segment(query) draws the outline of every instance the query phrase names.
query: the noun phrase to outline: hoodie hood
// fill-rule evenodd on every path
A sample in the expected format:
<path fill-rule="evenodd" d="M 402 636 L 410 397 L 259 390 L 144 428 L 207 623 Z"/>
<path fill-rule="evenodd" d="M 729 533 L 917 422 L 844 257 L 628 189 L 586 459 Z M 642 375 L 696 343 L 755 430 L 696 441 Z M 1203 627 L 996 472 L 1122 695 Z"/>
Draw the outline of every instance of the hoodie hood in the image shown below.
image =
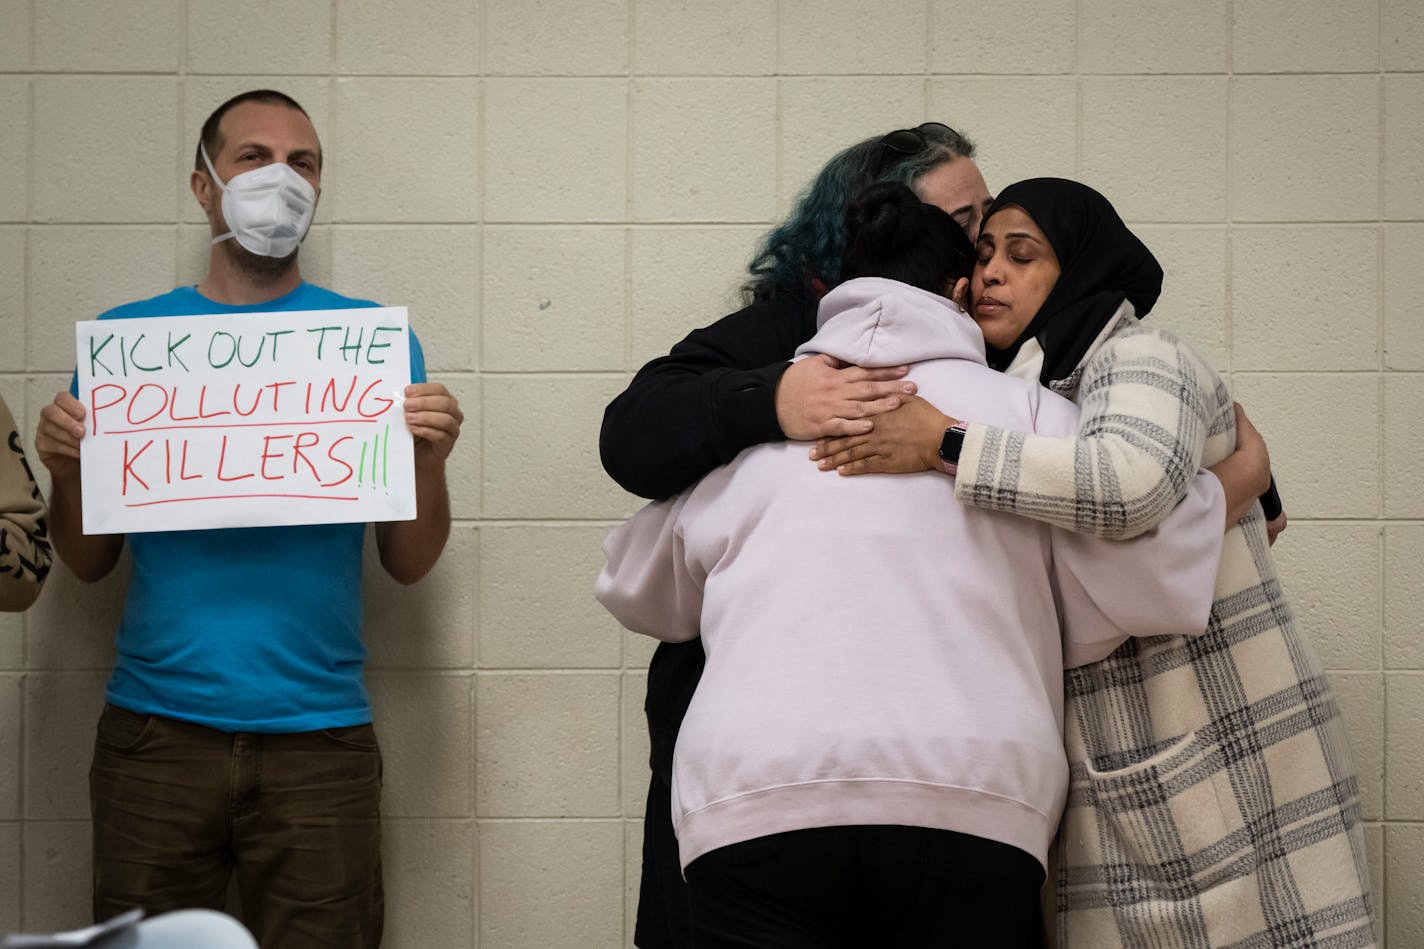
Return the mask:
<path fill-rule="evenodd" d="M 985 364 L 985 343 L 978 327 L 967 313 L 947 298 L 893 280 L 867 276 L 843 282 L 820 300 L 817 319 L 818 333 L 798 348 L 796 357 L 822 353 L 852 364 L 869 368 L 903 365 L 932 359 L 953 358 Z"/>

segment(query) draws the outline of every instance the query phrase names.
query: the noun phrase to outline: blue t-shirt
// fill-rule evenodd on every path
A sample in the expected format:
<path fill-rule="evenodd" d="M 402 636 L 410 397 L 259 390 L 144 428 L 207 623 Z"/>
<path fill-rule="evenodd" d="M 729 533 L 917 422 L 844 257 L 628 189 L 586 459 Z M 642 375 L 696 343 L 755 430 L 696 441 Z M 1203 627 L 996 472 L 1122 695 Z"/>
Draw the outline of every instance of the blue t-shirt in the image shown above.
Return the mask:
<path fill-rule="evenodd" d="M 117 658 L 107 691 L 108 701 L 129 710 L 172 717 L 227 731 L 286 733 L 369 723 L 370 704 L 362 673 L 366 652 L 362 638 L 361 572 L 364 524 L 316 525 L 135 533 L 127 536 L 133 568 L 116 640 Z M 257 305 L 236 306 L 215 303 L 189 287 L 106 311 L 99 319 L 373 307 L 373 302 L 348 298 L 304 282 L 289 294 Z M 427 381 L 423 353 L 413 332 L 409 339 L 412 382 Z"/>

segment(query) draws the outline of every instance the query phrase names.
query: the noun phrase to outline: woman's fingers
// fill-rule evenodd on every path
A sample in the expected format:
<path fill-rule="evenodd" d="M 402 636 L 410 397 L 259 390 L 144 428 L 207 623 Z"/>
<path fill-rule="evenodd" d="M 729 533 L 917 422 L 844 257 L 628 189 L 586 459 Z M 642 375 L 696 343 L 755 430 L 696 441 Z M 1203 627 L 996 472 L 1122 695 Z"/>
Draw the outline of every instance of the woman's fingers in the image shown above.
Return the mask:
<path fill-rule="evenodd" d="M 905 394 L 892 390 L 876 397 L 846 403 L 842 410 L 843 417 L 853 419 L 871 419 L 876 416 L 892 411 L 900 407 L 903 403 Z"/>
<path fill-rule="evenodd" d="M 851 461 L 837 467 L 837 474 L 844 476 L 851 476 L 872 473 L 884 473 L 892 470 L 884 461 L 882 457 L 877 455 L 873 455 L 868 457 Z"/>
<path fill-rule="evenodd" d="M 843 370 L 843 380 L 851 383 L 868 382 L 887 382 L 901 379 L 908 373 L 908 366 L 903 365 L 892 367 L 870 368 L 851 366 Z"/>
<path fill-rule="evenodd" d="M 818 460 L 818 467 L 822 470 L 838 469 L 843 466 L 870 457 L 876 453 L 874 448 L 866 437 L 840 440 L 846 445 Z"/>
<path fill-rule="evenodd" d="M 864 435 L 820 440 L 809 455 L 821 470 L 835 470 L 845 475 L 879 472 L 904 473 L 938 469 L 937 450 L 945 428 L 954 421 L 917 395 L 894 396 L 900 405 L 876 416 L 874 427 Z"/>
<path fill-rule="evenodd" d="M 907 366 L 870 369 L 852 366 L 844 368 L 833 358 L 822 355 L 801 360 L 787 369 L 778 383 L 775 399 L 778 424 L 787 437 L 796 441 L 867 431 L 864 425 L 846 426 L 847 421 L 856 422 L 898 407 L 902 399 L 915 392 L 915 384 L 903 378 Z"/>
<path fill-rule="evenodd" d="M 874 423 L 870 418 L 836 418 L 829 421 L 823 426 L 827 436 L 838 438 L 865 435 L 873 429 Z M 813 448 L 811 458 L 817 457 L 815 448 Z"/>
<path fill-rule="evenodd" d="M 865 444 L 867 435 L 873 426 L 873 422 L 867 420 L 869 427 L 863 432 L 848 433 L 848 437 L 823 438 L 816 442 L 811 451 L 809 457 L 813 460 L 817 460 L 841 453 L 852 447 Z"/>

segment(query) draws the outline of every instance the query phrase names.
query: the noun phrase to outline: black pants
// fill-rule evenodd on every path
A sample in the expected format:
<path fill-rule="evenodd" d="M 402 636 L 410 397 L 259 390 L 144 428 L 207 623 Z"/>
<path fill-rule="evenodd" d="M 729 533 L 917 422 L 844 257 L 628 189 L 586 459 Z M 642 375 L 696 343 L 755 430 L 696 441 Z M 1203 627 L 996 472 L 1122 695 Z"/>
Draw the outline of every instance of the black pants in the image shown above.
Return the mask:
<path fill-rule="evenodd" d="M 1034 857 L 1010 845 L 949 831 L 899 826 L 847 826 L 795 831 L 750 840 L 707 853 L 686 867 L 692 910 L 693 940 L 697 949 L 839 949 L 949 947 L 972 949 L 1038 949 L 1044 944 L 1039 901 L 1045 871 Z"/>
<path fill-rule="evenodd" d="M 645 712 L 649 728 L 651 776 L 645 814 L 642 869 L 634 943 L 640 949 L 690 949 L 692 942 L 687 887 L 682 878 L 677 842 L 671 820 L 670 789 L 674 747 L 680 727 L 701 676 L 705 659 L 700 639 L 684 643 L 660 643 L 649 665 Z"/>

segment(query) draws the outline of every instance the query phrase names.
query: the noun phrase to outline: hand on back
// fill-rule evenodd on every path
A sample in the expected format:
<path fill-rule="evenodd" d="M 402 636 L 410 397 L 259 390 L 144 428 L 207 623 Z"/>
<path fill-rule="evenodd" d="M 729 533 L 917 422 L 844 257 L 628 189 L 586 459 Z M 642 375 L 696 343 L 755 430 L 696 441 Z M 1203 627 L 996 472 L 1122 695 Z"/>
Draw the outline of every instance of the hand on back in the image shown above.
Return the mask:
<path fill-rule="evenodd" d="M 945 432 L 956 421 L 919 396 L 907 396 L 900 407 L 878 417 L 872 430 L 864 434 L 845 437 L 819 439 L 809 456 L 823 470 L 834 470 L 843 475 L 875 473 L 910 473 L 929 470 L 943 470 L 939 458 L 939 447 Z"/>
<path fill-rule="evenodd" d="M 908 370 L 906 366 L 870 369 L 844 364 L 830 356 L 818 354 L 795 363 L 782 375 L 776 391 L 777 420 L 784 434 L 791 440 L 809 440 L 831 436 L 863 435 L 873 429 L 873 417 L 897 408 L 916 391 L 915 384 L 903 378 Z"/>

